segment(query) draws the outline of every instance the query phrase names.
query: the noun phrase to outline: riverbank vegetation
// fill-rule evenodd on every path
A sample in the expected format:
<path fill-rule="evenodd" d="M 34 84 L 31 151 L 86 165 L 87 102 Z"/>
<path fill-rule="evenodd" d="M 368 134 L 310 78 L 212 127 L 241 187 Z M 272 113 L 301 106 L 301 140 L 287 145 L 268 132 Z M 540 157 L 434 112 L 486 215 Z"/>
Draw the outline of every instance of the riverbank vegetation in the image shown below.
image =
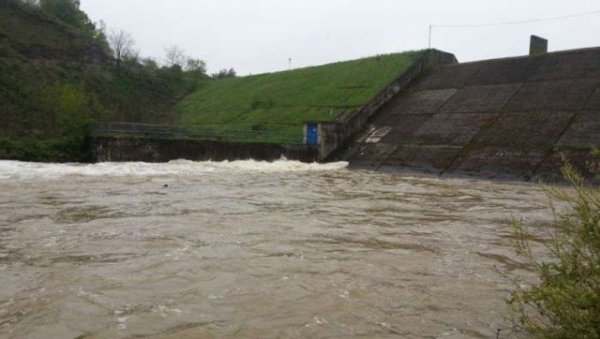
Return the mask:
<path fill-rule="evenodd" d="M 177 117 L 174 110 L 175 103 L 208 80 L 204 61 L 186 57 L 181 63 L 161 66 L 155 60 L 141 58 L 135 49 L 133 37 L 120 31 L 106 33 L 104 28 L 92 23 L 74 0 L 47 0 L 22 2 L 15 0 L 0 1 L 0 115 L 3 119 L 0 129 L 0 158 L 37 161 L 85 161 L 85 130 L 88 123 L 99 120 L 175 124 Z M 108 37 L 115 37 L 118 32 L 126 39 L 118 40 L 121 45 L 110 44 Z"/>
<path fill-rule="evenodd" d="M 573 189 L 567 191 L 556 188 L 549 188 L 548 193 L 553 200 L 565 204 L 567 208 L 566 212 L 560 214 L 554 224 L 552 236 L 545 244 L 550 254 L 550 260 L 541 260 L 532 252 L 531 240 L 534 236 L 520 223 L 515 223 L 516 238 L 515 245 L 519 254 L 526 258 L 537 270 L 539 277 L 539 283 L 529 288 L 520 288 L 514 292 L 511 301 L 517 312 L 517 323 L 528 332 L 539 338 L 555 339 L 570 338 L 582 338 L 591 339 L 600 338 L 600 189 L 596 186 L 588 186 L 574 168 L 567 164 L 563 170 L 564 176 L 571 184 Z"/>

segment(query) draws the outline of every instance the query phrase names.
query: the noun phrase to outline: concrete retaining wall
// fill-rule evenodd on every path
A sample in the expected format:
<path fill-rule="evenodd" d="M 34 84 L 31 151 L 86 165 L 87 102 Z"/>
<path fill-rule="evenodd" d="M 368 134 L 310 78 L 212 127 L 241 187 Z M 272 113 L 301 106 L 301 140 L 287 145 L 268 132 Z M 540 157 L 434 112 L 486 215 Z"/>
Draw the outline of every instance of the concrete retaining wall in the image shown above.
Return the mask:
<path fill-rule="evenodd" d="M 427 72 L 437 69 L 443 65 L 453 64 L 457 63 L 455 55 L 435 50 L 428 50 L 406 71 L 385 88 L 368 104 L 359 110 L 343 114 L 332 122 L 320 122 L 318 131 L 320 143 L 319 150 L 319 161 L 326 161 L 342 151 L 347 146 L 351 143 L 352 139 L 362 131 L 367 123 L 377 112 L 400 92 L 412 83 Z"/>

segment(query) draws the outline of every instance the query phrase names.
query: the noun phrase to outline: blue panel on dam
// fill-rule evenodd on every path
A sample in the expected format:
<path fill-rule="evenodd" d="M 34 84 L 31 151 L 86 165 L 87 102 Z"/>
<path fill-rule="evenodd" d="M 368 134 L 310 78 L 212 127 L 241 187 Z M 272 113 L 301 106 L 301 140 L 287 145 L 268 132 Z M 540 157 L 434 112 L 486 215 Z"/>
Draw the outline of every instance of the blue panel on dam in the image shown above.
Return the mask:
<path fill-rule="evenodd" d="M 307 144 L 310 145 L 317 145 L 319 144 L 318 131 L 318 124 L 316 123 L 310 123 L 306 125 L 307 131 Z"/>

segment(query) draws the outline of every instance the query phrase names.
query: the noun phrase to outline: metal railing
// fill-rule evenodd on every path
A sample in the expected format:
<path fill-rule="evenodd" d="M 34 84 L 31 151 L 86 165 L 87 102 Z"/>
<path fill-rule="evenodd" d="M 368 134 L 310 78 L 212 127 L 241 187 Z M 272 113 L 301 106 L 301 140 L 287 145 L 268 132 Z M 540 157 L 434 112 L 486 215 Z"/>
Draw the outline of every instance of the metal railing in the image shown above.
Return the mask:
<path fill-rule="evenodd" d="M 205 128 L 190 130 L 184 128 L 171 126 L 148 124 L 114 122 L 97 122 L 90 125 L 90 135 L 94 137 L 137 138 L 162 139 L 193 140 L 203 140 L 229 142 L 254 143 L 273 143 L 280 144 L 299 145 L 303 144 L 303 133 L 291 133 L 267 130 L 231 130 L 211 128 Z"/>

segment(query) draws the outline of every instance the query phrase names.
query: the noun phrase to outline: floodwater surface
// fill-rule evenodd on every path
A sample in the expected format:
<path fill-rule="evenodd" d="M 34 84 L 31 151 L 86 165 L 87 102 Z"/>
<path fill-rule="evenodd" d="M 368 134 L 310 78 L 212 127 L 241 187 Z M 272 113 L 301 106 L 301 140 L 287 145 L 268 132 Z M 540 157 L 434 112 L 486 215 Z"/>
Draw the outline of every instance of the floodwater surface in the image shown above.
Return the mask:
<path fill-rule="evenodd" d="M 335 337 L 480 338 L 510 337 L 510 311 L 505 301 L 514 287 L 511 277 L 531 278 L 533 274 L 511 248 L 511 217 L 523 218 L 527 224 L 539 227 L 553 220 L 546 195 L 535 185 L 523 183 L 502 183 L 473 179 L 443 179 L 435 177 L 346 170 L 346 164 L 311 165 L 288 161 L 266 163 L 247 161 L 218 163 L 177 161 L 166 164 L 114 164 L 78 165 L 40 164 L 0 161 L 0 337 L 15 338 L 203 338 L 208 337 L 299 338 Z"/>

